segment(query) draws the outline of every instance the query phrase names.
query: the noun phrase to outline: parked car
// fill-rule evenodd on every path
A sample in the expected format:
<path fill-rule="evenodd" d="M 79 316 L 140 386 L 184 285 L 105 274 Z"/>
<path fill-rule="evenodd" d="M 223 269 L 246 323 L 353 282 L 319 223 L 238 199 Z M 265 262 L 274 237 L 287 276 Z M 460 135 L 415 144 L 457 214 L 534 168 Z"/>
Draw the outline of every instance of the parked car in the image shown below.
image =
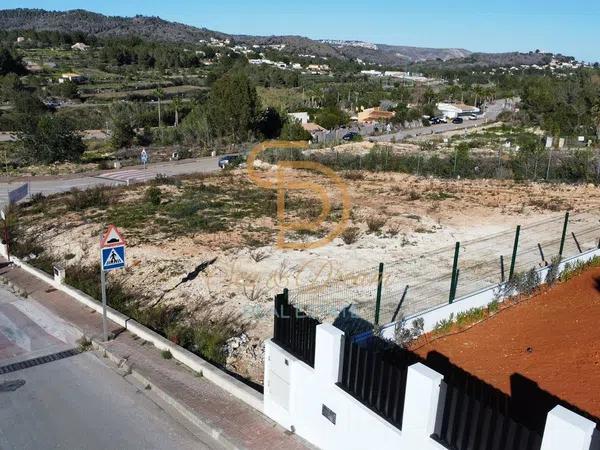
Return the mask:
<path fill-rule="evenodd" d="M 470 114 L 468 117 L 469 120 L 478 120 L 480 117 L 478 115 L 474 114 Z"/>
<path fill-rule="evenodd" d="M 350 141 L 355 140 L 359 135 L 360 137 L 359 133 L 353 132 L 348 132 L 350 133 L 346 133 L 342 138 L 342 140 L 346 141 Z"/>
<path fill-rule="evenodd" d="M 237 155 L 228 155 L 221 157 L 218 161 L 218 165 L 221 169 L 225 169 L 225 167 L 231 164 L 238 162 L 241 158 Z"/>
<path fill-rule="evenodd" d="M 454 124 L 462 124 L 464 122 L 463 118 L 459 117 L 457 117 L 452 120 L 453 125 Z"/>
<path fill-rule="evenodd" d="M 429 120 L 429 121 L 431 125 L 437 125 L 442 123 L 439 117 L 434 117 Z"/>

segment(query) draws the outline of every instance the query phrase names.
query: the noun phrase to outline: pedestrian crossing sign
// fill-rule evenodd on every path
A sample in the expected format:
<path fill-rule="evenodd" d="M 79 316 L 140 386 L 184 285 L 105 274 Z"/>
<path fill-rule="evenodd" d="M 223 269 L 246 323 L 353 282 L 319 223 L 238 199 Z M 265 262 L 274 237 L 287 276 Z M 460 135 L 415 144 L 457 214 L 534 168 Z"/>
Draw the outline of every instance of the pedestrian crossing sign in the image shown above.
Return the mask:
<path fill-rule="evenodd" d="M 102 270 L 106 271 L 110 271 L 125 268 L 125 246 L 119 246 L 117 247 L 113 247 L 103 248 L 101 251 L 101 258 Z"/>

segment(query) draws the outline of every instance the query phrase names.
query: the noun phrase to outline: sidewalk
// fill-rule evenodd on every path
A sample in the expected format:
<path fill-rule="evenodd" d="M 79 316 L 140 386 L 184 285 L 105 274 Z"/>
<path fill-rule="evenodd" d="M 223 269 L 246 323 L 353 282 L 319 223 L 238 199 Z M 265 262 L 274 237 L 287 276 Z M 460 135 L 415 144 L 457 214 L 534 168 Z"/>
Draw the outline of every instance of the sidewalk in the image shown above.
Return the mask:
<path fill-rule="evenodd" d="M 116 338 L 106 343 L 101 343 L 102 327 L 101 315 L 84 306 L 64 293 L 43 282 L 21 269 L 12 267 L 3 267 L 0 271 L 2 275 L 28 293 L 27 297 L 35 300 L 54 313 L 75 326 L 84 334 L 105 349 L 108 356 L 149 387 L 165 401 L 198 427 L 208 432 L 227 448 L 252 449 L 303 449 L 312 448 L 298 437 L 288 433 L 268 418 L 220 388 L 174 360 L 165 360 L 154 346 L 134 336 L 109 320 L 109 332 L 115 334 Z"/>

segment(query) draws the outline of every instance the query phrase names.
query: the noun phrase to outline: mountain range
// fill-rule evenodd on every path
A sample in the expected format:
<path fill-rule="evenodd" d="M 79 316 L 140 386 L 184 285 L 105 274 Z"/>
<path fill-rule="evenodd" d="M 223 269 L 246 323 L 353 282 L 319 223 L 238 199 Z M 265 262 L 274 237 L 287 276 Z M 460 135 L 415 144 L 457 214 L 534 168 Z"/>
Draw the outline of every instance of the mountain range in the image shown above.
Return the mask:
<path fill-rule="evenodd" d="M 434 62 L 438 63 L 448 61 L 454 66 L 470 65 L 485 66 L 508 64 L 543 64 L 548 58 L 548 54 L 540 53 L 474 53 L 466 49 L 450 48 L 427 48 L 370 43 L 355 41 L 316 40 L 300 36 L 258 36 L 234 35 L 164 20 L 158 17 L 139 16 L 131 17 L 108 16 L 84 10 L 58 11 L 49 11 L 38 9 L 13 9 L 0 11 L 0 29 L 9 30 L 42 30 L 68 32 L 80 32 L 101 37 L 120 37 L 132 35 L 155 41 L 192 43 L 213 38 L 221 40 L 228 39 L 236 43 L 252 45 L 285 45 L 283 51 L 296 54 L 308 54 L 320 57 L 333 57 L 349 60 L 360 60 L 366 63 L 403 67 L 411 63 Z"/>

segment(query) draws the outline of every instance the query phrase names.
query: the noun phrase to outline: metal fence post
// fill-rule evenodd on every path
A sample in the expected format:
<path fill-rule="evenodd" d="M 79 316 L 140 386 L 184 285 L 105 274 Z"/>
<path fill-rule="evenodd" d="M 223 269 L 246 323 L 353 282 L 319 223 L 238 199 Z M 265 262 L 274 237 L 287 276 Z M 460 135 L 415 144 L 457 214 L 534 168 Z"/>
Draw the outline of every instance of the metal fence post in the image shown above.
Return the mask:
<path fill-rule="evenodd" d="M 510 269 L 509 274 L 509 281 L 512 280 L 514 273 L 518 248 L 520 233 L 521 227 L 519 224 L 516 229 L 516 231 L 514 243 L 512 256 Z"/>
<path fill-rule="evenodd" d="M 374 320 L 375 325 L 379 325 L 380 308 L 381 304 L 382 288 L 383 277 L 384 263 L 379 263 L 378 277 L 377 292 L 375 312 L 375 322 Z"/>
<path fill-rule="evenodd" d="M 449 304 L 453 303 L 455 297 L 456 289 L 457 278 L 458 262 L 460 247 L 460 242 L 456 242 L 455 249 L 454 257 L 452 273 L 451 278 L 451 284 L 449 296 Z"/>
<path fill-rule="evenodd" d="M 565 217 L 562 234 L 560 247 L 559 252 L 559 259 L 563 260 L 561 259 L 563 254 L 566 235 L 568 224 L 569 216 L 569 212 L 566 212 Z"/>

